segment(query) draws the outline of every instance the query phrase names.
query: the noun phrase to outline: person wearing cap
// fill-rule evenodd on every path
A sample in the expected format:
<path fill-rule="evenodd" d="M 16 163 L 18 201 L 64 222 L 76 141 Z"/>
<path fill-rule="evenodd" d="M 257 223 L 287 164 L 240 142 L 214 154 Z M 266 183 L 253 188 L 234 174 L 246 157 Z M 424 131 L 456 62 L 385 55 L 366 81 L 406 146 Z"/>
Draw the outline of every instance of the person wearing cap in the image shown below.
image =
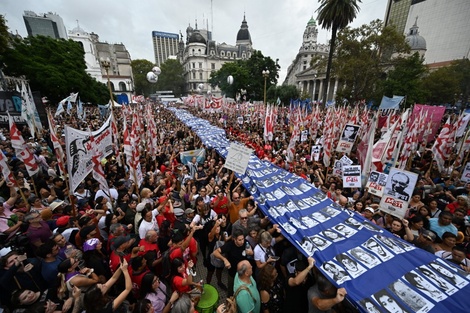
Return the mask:
<path fill-rule="evenodd" d="M 129 235 L 122 235 L 115 238 L 112 246 L 111 247 L 110 261 L 109 264 L 112 274 L 118 269 L 120 262 L 121 264 L 121 259 L 126 259 L 129 263 L 132 258 L 136 257 L 142 248 L 138 246 L 132 248 L 132 249 L 129 253 L 129 250 L 136 240 Z"/>
<path fill-rule="evenodd" d="M 377 224 L 373 217 L 375 213 L 375 210 L 371 207 L 366 207 L 363 211 L 362 216 L 371 222 L 371 223 L 376 224 Z"/>
<path fill-rule="evenodd" d="M 187 208 L 184 212 L 184 217 L 185 215 L 184 222 L 187 226 L 189 226 L 194 218 L 195 214 L 195 210 L 191 208 Z"/>
<path fill-rule="evenodd" d="M 417 247 L 427 251 L 431 253 L 435 253 L 435 250 L 433 245 L 436 238 L 436 234 L 432 231 L 423 229 L 418 236 L 414 238 L 414 239 L 410 242 Z"/>

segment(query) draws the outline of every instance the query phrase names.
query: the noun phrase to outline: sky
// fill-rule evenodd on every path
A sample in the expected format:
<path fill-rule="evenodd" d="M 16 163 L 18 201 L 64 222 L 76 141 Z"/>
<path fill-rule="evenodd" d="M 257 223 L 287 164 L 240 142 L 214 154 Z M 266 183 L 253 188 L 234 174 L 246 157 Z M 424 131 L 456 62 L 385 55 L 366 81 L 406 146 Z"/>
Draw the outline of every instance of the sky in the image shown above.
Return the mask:
<path fill-rule="evenodd" d="M 38 14 L 51 12 L 60 15 L 67 30 L 77 27 L 77 21 L 82 29 L 89 33 L 93 32 L 99 35 L 100 41 L 112 43 L 123 43 L 133 59 L 146 59 L 155 63 L 152 41 L 152 31 L 161 31 L 175 33 L 182 32 L 185 39 L 187 25 L 194 27 L 197 19 L 198 27 L 213 30 L 213 39 L 218 43 L 235 44 L 237 34 L 245 14 L 252 40 L 253 47 L 274 60 L 279 59 L 280 70 L 278 84 L 284 81 L 288 67 L 294 59 L 300 48 L 305 28 L 312 15 L 316 20 L 319 2 L 315 0 L 196 0 L 136 0 L 132 1 L 108 0 L 1 0 L 0 13 L 5 16 L 10 31 L 26 38 L 27 32 L 22 16 L 25 10 L 33 11 Z M 387 0 L 361 0 L 359 16 L 349 25 L 356 28 L 373 20 L 384 18 Z M 327 44 L 331 34 L 319 26 L 318 43 Z"/>

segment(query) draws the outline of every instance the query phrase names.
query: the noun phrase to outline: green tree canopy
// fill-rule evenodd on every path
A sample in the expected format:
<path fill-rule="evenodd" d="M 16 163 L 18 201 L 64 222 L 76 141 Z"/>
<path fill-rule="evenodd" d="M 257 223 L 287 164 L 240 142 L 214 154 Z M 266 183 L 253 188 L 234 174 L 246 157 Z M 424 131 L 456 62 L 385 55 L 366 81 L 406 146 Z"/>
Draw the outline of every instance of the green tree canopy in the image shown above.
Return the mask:
<path fill-rule="evenodd" d="M 272 85 L 267 91 L 267 102 L 270 103 L 275 103 L 279 97 L 281 104 L 281 105 L 286 106 L 290 104 L 290 100 L 293 99 L 298 99 L 300 95 L 299 94 L 299 90 L 295 87 L 297 86 L 290 85 L 286 85 L 278 86 Z"/>
<path fill-rule="evenodd" d="M 156 86 L 157 90 L 164 91 L 171 90 L 176 97 L 179 97 L 183 94 L 185 85 L 184 73 L 184 69 L 181 63 L 177 60 L 171 59 L 167 59 L 161 66 L 161 73 L 157 82 Z"/>
<path fill-rule="evenodd" d="M 250 58 L 247 60 L 238 60 L 234 62 L 228 62 L 223 65 L 220 70 L 213 72 L 209 81 L 212 87 L 218 86 L 222 91 L 225 94 L 230 97 L 235 97 L 237 93 L 245 93 L 249 99 L 256 100 L 263 100 L 264 96 L 264 78 L 262 74 L 263 70 L 269 70 L 269 75 L 266 81 L 266 87 L 268 90 L 270 86 L 277 84 L 279 76 L 279 65 L 269 57 L 264 57 L 260 51 L 254 51 Z M 230 75 L 233 77 L 233 85 L 228 84 L 227 79 Z"/>
<path fill-rule="evenodd" d="M 147 77 L 146 79 L 146 74 L 151 71 L 155 64 L 147 60 L 143 59 L 136 59 L 131 62 L 132 71 L 134 76 L 134 85 L 135 91 L 137 95 L 142 95 L 146 97 L 153 93 L 157 90 L 156 84 L 148 82 Z"/>
<path fill-rule="evenodd" d="M 445 67 L 432 72 L 422 80 L 422 84 L 424 91 L 426 94 L 426 102 L 430 104 L 438 104 L 450 103 L 454 102 L 455 94 L 459 94 L 459 80 L 454 74 L 451 68 Z"/>
<path fill-rule="evenodd" d="M 58 40 L 43 36 L 27 37 L 23 40 L 10 41 L 11 45 L 6 50 L 4 54 L 4 62 L 7 66 L 4 70 L 5 74 L 18 77 L 25 76 L 29 81 L 30 86 L 33 91 L 40 91 L 42 95 L 47 96 L 52 103 L 56 103 L 66 97 L 72 92 L 79 92 L 81 100 L 85 102 L 100 103 L 105 103 L 109 101 L 109 93 L 105 84 L 98 82 L 87 73 L 83 49 L 80 44 L 71 40 Z"/>

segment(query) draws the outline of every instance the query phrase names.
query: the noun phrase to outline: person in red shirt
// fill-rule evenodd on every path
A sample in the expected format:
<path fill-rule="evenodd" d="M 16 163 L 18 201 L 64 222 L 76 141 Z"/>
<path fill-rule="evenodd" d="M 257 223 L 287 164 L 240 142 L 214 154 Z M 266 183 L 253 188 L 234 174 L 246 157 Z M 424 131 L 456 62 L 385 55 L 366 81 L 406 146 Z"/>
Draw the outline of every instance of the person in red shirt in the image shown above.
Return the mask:
<path fill-rule="evenodd" d="M 191 272 L 194 265 L 190 259 L 186 267 L 184 260 L 180 258 L 174 258 L 171 263 L 171 276 L 172 274 L 171 281 L 172 289 L 177 292 L 181 294 L 183 293 L 187 293 L 192 290 L 193 286 L 196 285 L 193 281 L 193 275 L 187 274 Z"/>
<path fill-rule="evenodd" d="M 140 289 L 142 282 L 143 277 L 148 273 L 150 273 L 150 271 L 147 266 L 147 262 L 145 258 L 141 256 L 137 256 L 132 259 L 132 262 L 131 267 L 128 267 L 132 283 L 132 289 L 135 299 L 138 299 L 140 296 Z"/>
<path fill-rule="evenodd" d="M 211 207 L 217 214 L 223 214 L 227 216 L 228 212 L 229 202 L 228 198 L 227 198 L 224 193 L 221 189 L 217 191 L 217 195 L 213 199 L 211 202 Z"/>
<path fill-rule="evenodd" d="M 131 247 L 135 240 L 128 235 L 123 235 L 115 238 L 112 248 L 113 250 L 110 255 L 110 269 L 113 274 L 119 267 L 121 263 L 121 258 L 127 260 L 125 261 L 130 262 L 130 259 L 136 257 L 141 248 L 137 246 L 133 248 L 131 254 L 126 251 Z"/>
<path fill-rule="evenodd" d="M 148 267 L 154 269 L 156 273 L 162 272 L 160 266 L 158 266 L 161 262 L 161 258 L 162 256 L 157 243 L 158 239 L 158 232 L 152 229 L 146 232 L 145 238 L 141 239 L 138 245 L 140 247 L 139 255 L 144 256 L 148 263 Z"/>

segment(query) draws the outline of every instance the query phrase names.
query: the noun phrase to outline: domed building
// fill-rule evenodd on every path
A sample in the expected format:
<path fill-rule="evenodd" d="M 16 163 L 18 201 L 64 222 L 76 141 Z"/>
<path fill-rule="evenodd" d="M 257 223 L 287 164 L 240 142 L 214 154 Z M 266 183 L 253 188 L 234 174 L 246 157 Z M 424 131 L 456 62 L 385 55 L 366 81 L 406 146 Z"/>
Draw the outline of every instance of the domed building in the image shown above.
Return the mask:
<path fill-rule="evenodd" d="M 420 35 L 419 34 L 419 28 L 417 24 L 418 17 L 417 16 L 414 24 L 410 29 L 405 39 L 411 49 L 411 54 L 418 52 L 421 57 L 423 57 L 426 52 L 426 40 Z"/>
<path fill-rule="evenodd" d="M 204 86 L 202 91 L 206 92 L 210 90 L 213 95 L 220 96 L 220 90 L 217 89 L 213 90 L 208 82 L 212 73 L 220 69 L 224 63 L 242 59 L 249 59 L 253 50 L 252 45 L 251 37 L 245 15 L 244 15 L 242 23 L 236 37 L 236 45 L 231 45 L 224 42 L 218 44 L 212 37 L 212 33 L 206 29 L 199 29 L 196 22 L 195 29 L 189 25 L 186 29 L 186 42 L 181 38 L 179 44 L 178 58 L 183 65 L 185 71 L 186 89 L 187 93 L 195 92 L 200 84 Z"/>

